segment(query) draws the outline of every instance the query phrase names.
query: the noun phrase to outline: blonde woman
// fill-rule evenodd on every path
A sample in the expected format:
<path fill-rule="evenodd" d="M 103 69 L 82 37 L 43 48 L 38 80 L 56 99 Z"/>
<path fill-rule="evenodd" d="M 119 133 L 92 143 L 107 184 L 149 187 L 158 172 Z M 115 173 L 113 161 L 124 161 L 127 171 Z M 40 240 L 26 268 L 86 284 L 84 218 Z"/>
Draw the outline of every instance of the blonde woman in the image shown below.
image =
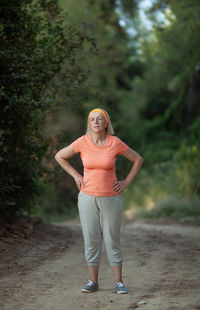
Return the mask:
<path fill-rule="evenodd" d="M 120 193 L 131 183 L 138 173 L 143 164 L 143 158 L 114 134 L 109 115 L 104 109 L 96 108 L 91 111 L 88 115 L 88 121 L 87 132 L 69 145 L 56 153 L 55 158 L 62 168 L 73 177 L 79 190 L 78 199 L 78 206 L 84 241 L 85 255 L 89 270 L 90 279 L 86 286 L 81 289 L 82 292 L 93 292 L 99 289 L 98 275 L 101 256 L 102 238 L 104 241 L 105 247 L 108 259 L 113 271 L 115 282 L 115 291 L 120 294 L 128 293 L 128 290 L 124 284 L 122 278 L 122 252 L 120 244 L 120 230 L 123 206 Z M 115 164 L 118 155 L 122 155 L 134 164 L 124 180 L 117 180 L 115 173 Z M 80 154 L 84 168 L 83 176 L 75 169 L 69 163 L 68 159 L 79 152 Z"/>

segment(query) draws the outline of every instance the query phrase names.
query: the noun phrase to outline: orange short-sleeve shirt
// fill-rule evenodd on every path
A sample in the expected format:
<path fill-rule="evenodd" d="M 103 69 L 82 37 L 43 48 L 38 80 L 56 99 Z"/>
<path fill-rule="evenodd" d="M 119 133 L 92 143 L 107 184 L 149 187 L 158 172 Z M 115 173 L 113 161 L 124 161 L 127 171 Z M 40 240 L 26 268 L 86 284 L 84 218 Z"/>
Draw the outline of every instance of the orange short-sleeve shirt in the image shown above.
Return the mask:
<path fill-rule="evenodd" d="M 110 196 L 117 195 L 120 193 L 113 190 L 113 183 L 117 180 L 115 172 L 115 164 L 118 154 L 122 154 L 128 149 L 128 145 L 127 145 L 116 136 L 113 136 L 108 134 L 104 145 L 95 145 L 92 140 L 91 134 L 87 134 L 82 136 L 70 144 L 70 145 L 75 152 L 80 154 L 84 168 L 84 172 L 83 179 L 84 184 L 81 190 L 82 192 L 90 195 L 103 196 Z"/>

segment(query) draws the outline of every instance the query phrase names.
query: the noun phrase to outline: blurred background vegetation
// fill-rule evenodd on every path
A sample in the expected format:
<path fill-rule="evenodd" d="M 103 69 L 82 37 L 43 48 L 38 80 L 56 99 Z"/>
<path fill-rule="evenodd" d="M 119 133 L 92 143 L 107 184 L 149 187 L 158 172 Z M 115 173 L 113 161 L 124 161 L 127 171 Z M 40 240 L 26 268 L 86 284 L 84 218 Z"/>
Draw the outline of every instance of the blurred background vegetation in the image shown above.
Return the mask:
<path fill-rule="evenodd" d="M 58 165 L 54 158 L 56 152 L 85 133 L 87 116 L 90 109 L 97 107 L 105 108 L 110 115 L 116 135 L 136 151 L 143 156 L 145 162 L 139 174 L 130 186 L 122 193 L 124 203 L 125 215 L 130 218 L 134 216 L 153 217 L 169 216 L 175 218 L 193 219 L 196 223 L 200 223 L 200 38 L 200 2 L 196 0 L 98 0 L 43 0 L 2 0 L 0 5 L 1 9 L 0 31 L 1 41 L 0 59 L 1 65 L 1 79 L 0 96 L 1 100 L 0 131 L 1 154 L 0 159 L 1 187 L 0 218 L 12 219 L 23 213 L 41 216 L 47 220 L 56 221 L 77 217 L 77 198 L 78 190 L 73 179 Z M 117 175 L 119 180 L 125 177 L 132 164 L 120 156 L 117 163 Z M 82 169 L 80 157 L 76 155 L 70 161 L 81 173 Z"/>

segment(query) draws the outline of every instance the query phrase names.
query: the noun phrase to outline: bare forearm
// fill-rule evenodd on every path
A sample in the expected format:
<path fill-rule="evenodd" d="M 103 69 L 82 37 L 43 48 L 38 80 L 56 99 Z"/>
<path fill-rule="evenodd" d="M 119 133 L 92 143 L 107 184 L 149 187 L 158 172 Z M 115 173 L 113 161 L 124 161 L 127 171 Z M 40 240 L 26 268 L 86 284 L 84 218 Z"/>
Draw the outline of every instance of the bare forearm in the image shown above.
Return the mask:
<path fill-rule="evenodd" d="M 142 157 L 136 161 L 133 165 L 129 173 L 125 179 L 125 181 L 127 184 L 127 186 L 130 185 L 130 184 L 134 179 L 139 172 L 142 166 L 144 161 Z"/>
<path fill-rule="evenodd" d="M 62 168 L 74 178 L 75 178 L 80 175 L 76 169 L 72 167 L 72 165 L 67 161 L 69 160 L 60 157 L 56 157 L 55 155 L 56 162 L 57 161 Z"/>

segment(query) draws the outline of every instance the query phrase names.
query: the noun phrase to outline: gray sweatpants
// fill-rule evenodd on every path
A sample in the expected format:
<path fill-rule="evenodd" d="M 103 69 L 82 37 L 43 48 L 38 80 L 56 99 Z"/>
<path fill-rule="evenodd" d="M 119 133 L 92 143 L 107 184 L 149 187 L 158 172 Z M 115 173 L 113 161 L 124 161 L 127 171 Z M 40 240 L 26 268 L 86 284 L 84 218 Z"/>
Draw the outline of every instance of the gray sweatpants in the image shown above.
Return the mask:
<path fill-rule="evenodd" d="M 85 252 L 85 256 L 88 266 L 99 266 L 101 257 L 102 239 L 104 240 L 105 247 L 108 259 L 111 266 L 121 266 L 123 258 L 120 243 L 120 230 L 122 215 L 123 206 L 120 194 L 115 196 L 99 196 L 89 195 L 84 193 L 80 191 L 78 195 L 78 206 L 84 241 Z"/>

